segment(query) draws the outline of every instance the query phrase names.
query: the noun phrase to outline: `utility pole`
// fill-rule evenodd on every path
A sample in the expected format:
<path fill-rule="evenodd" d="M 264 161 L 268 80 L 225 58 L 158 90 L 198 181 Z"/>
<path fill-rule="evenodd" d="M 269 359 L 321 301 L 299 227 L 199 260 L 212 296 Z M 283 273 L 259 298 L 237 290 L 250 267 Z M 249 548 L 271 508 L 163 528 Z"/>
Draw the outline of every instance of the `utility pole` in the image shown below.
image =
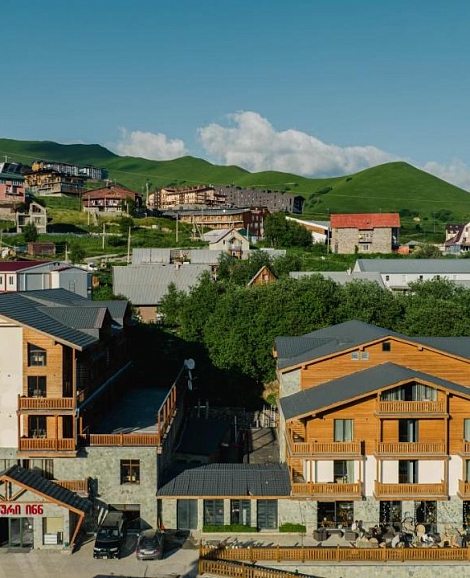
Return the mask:
<path fill-rule="evenodd" d="M 127 263 L 129 266 L 130 260 L 131 240 L 131 227 L 129 227 L 128 230 L 128 238 L 127 257 Z"/>
<path fill-rule="evenodd" d="M 176 243 L 178 243 L 178 212 L 176 212 Z"/>
<path fill-rule="evenodd" d="M 106 223 L 104 222 L 103 223 L 102 241 L 102 248 L 104 251 L 105 245 L 105 227 Z"/>

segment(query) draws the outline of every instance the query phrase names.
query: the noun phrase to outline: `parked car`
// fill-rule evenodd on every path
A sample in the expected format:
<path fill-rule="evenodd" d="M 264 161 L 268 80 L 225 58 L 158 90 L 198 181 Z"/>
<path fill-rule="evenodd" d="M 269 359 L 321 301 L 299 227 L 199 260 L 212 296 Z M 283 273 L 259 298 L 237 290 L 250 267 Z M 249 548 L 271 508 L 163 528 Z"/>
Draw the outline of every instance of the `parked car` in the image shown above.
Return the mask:
<path fill-rule="evenodd" d="M 138 560 L 143 560 L 162 559 L 163 555 L 164 543 L 165 536 L 164 533 L 158 530 L 146 530 L 141 532 L 138 539 L 136 551 L 136 556 Z"/>
<path fill-rule="evenodd" d="M 108 513 L 98 531 L 93 550 L 93 558 L 119 558 L 125 534 L 125 520 L 122 512 L 113 512 Z"/>

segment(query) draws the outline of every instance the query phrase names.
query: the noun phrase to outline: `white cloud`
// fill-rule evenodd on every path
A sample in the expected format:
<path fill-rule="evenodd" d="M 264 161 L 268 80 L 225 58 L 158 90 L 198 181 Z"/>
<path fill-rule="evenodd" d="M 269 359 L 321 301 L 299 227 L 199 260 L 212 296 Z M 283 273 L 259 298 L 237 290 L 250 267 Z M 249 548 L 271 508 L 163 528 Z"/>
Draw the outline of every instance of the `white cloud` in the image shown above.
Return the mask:
<path fill-rule="evenodd" d="M 121 140 L 109 147 L 121 156 L 130 156 L 143 158 L 151 160 L 169 160 L 181 157 L 187 155 L 187 150 L 183 141 L 179 139 L 168 139 L 165 134 L 137 131 L 130 132 L 125 129 L 121 129 Z"/>
<path fill-rule="evenodd" d="M 312 136 L 297 130 L 276 131 L 267 119 L 254 112 L 245 111 L 228 115 L 232 126 L 226 127 L 214 123 L 199 129 L 199 137 L 206 152 L 214 157 L 215 161 L 224 164 L 237 165 L 254 172 L 269 170 L 274 170 L 293 173 L 305 176 L 315 176 L 319 177 L 348 174 L 376 165 L 396 160 L 396 157 L 373 146 L 364 146 L 342 147 L 325 143 Z"/>
<path fill-rule="evenodd" d="M 470 191 L 470 168 L 461 161 L 459 160 L 453 160 L 450 164 L 445 165 L 432 161 L 426 163 L 422 168 L 426 171 L 446 181 L 464 189 Z"/>

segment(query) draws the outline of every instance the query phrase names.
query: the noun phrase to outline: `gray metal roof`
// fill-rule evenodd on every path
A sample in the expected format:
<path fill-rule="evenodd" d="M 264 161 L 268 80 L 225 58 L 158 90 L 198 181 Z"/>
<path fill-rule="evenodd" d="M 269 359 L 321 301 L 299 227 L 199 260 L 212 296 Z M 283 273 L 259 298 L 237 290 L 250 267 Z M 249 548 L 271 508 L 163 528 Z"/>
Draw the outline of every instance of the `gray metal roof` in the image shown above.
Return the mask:
<path fill-rule="evenodd" d="M 442 258 L 428 259 L 398 258 L 396 259 L 357 259 L 354 269 L 355 271 L 388 273 L 410 273 L 445 274 L 470 273 L 470 260 L 466 259 L 457 259 L 453 258 L 449 259 Z"/>
<path fill-rule="evenodd" d="M 470 397 L 470 388 L 434 376 L 392 363 L 386 363 L 342 377 L 280 399 L 280 405 L 285 418 L 288 419 L 314 412 L 339 403 L 348 401 L 349 399 L 372 393 L 377 390 L 390 387 L 405 380 L 421 380 Z"/>
<path fill-rule="evenodd" d="M 99 331 L 102 327 L 107 313 L 109 315 L 108 311 L 106 307 L 54 307 L 50 308 L 42 307 L 38 307 L 38 311 L 41 311 L 46 314 L 67 326 L 84 331 L 94 337 L 99 338 Z"/>
<path fill-rule="evenodd" d="M 32 490 L 38 492 L 59 502 L 66 506 L 74 508 L 83 512 L 88 512 L 91 508 L 91 502 L 87 499 L 80 497 L 75 493 L 51 481 L 44 478 L 39 474 L 34 471 L 26 469 L 18 465 L 14 465 L 0 473 L 0 477 L 6 476 L 10 479 L 26 486 Z"/>
<path fill-rule="evenodd" d="M 385 337 L 396 337 L 443 351 L 470 360 L 470 337 L 411 337 L 357 320 L 353 320 L 336 325 L 327 327 L 299 337 L 276 337 L 275 344 L 277 355 L 277 368 L 283 369 L 314 360 L 318 358 L 340 352 Z"/>
<path fill-rule="evenodd" d="M 288 472 L 285 464 L 211 464 L 185 470 L 160 488 L 157 493 L 158 497 L 187 496 L 218 496 L 222 497 L 239 496 L 254 497 L 273 496 L 285 497 L 290 495 L 290 485 Z"/>
<path fill-rule="evenodd" d="M 171 260 L 171 249 L 167 248 L 135 248 L 132 252 L 132 264 L 136 265 L 144 263 L 154 263 L 169 264 Z"/>
<path fill-rule="evenodd" d="M 65 343 L 79 349 L 83 349 L 95 343 L 98 339 L 88 334 L 71 327 L 49 315 L 48 309 L 39 305 L 37 301 L 29 298 L 27 294 L 21 293 L 0 294 L 0 315 L 53 337 L 58 341 Z"/>
<path fill-rule="evenodd" d="M 178 267 L 174 265 L 144 264 L 143 265 L 113 266 L 113 292 L 117 295 L 123 295 L 136 306 L 149 305 L 157 305 L 167 293 L 169 285 L 173 283 L 179 291 L 186 291 L 196 285 L 201 274 L 205 271 L 211 272 L 211 267 L 207 265 L 184 264 Z"/>
<path fill-rule="evenodd" d="M 365 272 L 359 271 L 355 272 L 341 271 L 294 271 L 289 273 L 289 276 L 294 279 L 298 279 L 311 276 L 316 274 L 342 285 L 355 280 L 360 281 L 376 282 L 381 288 L 385 288 L 381 275 L 377 272 Z"/>

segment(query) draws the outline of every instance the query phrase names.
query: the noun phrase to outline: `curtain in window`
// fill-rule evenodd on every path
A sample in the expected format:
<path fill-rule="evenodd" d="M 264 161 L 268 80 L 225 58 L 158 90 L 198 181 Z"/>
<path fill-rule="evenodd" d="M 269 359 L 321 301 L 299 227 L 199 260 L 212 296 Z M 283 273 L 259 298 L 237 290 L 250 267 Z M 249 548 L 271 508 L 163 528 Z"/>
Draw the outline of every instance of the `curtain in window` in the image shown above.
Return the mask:
<path fill-rule="evenodd" d="M 348 419 L 346 420 L 334 420 L 334 441 L 338 442 L 342 442 L 353 441 L 353 420 Z"/>
<path fill-rule="evenodd" d="M 464 419 L 464 441 L 468 442 L 469 440 L 470 442 L 470 419 Z"/>

